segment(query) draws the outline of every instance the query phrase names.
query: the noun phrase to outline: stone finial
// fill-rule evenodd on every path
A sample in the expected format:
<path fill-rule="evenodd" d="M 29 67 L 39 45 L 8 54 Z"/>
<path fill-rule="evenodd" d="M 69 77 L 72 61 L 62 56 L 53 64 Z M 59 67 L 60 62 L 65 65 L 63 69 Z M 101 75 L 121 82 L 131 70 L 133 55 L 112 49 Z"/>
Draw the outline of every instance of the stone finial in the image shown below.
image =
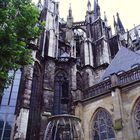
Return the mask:
<path fill-rule="evenodd" d="M 88 0 L 87 6 L 89 13 L 91 10 L 91 4 L 90 0 Z"/>

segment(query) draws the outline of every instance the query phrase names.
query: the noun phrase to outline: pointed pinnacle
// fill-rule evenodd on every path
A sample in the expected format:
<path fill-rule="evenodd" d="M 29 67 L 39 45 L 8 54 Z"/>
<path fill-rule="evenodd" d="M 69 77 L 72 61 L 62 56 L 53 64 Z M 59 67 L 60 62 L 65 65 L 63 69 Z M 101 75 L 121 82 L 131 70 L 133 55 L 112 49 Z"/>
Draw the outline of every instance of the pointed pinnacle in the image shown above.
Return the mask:
<path fill-rule="evenodd" d="M 104 20 L 107 21 L 107 18 L 105 10 L 104 13 Z"/>

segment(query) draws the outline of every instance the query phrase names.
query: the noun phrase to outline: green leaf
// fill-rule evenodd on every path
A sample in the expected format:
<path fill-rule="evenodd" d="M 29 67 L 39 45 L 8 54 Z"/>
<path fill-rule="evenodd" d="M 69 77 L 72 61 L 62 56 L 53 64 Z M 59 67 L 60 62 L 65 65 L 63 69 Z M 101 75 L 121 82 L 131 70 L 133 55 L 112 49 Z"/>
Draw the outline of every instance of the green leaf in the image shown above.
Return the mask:
<path fill-rule="evenodd" d="M 8 76 L 8 72 L 9 70 L 13 70 L 23 66 L 23 65 L 27 65 L 33 62 L 33 57 L 32 59 L 31 52 L 32 50 L 27 49 L 27 45 L 31 39 L 33 39 L 37 38 L 40 34 L 41 30 L 43 29 L 44 23 L 43 23 L 38 20 L 39 18 L 39 11 L 35 5 L 30 1 L 32 0 L 0 0 L 0 7 L 1 5 L 0 12 L 0 91 L 2 91 L 5 86 L 9 83 L 10 77 Z"/>

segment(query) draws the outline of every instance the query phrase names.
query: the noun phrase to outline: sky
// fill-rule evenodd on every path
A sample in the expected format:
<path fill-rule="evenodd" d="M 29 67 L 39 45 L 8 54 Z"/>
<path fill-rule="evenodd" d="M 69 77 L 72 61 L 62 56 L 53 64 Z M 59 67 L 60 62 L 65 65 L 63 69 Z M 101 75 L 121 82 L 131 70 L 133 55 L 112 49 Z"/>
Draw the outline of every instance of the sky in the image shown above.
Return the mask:
<path fill-rule="evenodd" d="M 112 26 L 113 28 L 113 15 L 116 15 L 117 11 L 119 14 L 125 29 L 130 29 L 134 27 L 134 23 L 135 25 L 139 25 L 140 23 L 140 19 L 139 15 L 140 11 L 140 0 L 98 0 L 100 6 L 101 12 L 101 17 L 103 17 L 105 10 L 108 20 L 108 24 Z M 60 2 L 60 17 L 65 19 L 65 21 L 68 14 L 69 5 L 71 2 L 72 11 L 74 19 L 74 21 L 84 21 L 85 19 L 86 12 L 87 8 L 87 1 L 89 0 L 56 0 Z M 90 0 L 90 1 L 92 5 L 92 9 L 93 11 L 93 6 L 94 0 Z M 32 1 L 36 1 L 38 0 L 34 0 Z"/>

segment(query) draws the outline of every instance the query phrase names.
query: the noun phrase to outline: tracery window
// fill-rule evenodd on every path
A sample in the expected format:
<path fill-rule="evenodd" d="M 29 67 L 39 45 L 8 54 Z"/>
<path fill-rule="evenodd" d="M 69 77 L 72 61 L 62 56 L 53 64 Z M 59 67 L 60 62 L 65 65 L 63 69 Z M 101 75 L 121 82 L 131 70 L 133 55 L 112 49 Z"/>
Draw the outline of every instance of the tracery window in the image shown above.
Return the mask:
<path fill-rule="evenodd" d="M 67 102 L 69 99 L 69 89 L 68 85 L 69 85 L 67 77 L 67 75 L 64 71 L 60 71 L 60 72 L 56 74 L 55 78 L 54 89 L 54 101 L 53 110 L 53 114 L 58 115 L 56 114 L 61 114 L 65 112 L 66 114 L 65 110 L 66 112 L 66 107 L 65 109 L 63 104 L 67 104 L 64 102 Z"/>
<path fill-rule="evenodd" d="M 113 124 L 111 116 L 108 112 L 103 109 L 99 109 L 96 114 L 92 125 L 92 139 L 95 140 L 116 140 L 114 131 L 113 126 Z"/>
<path fill-rule="evenodd" d="M 136 126 L 137 128 L 136 127 L 137 131 L 137 134 L 140 138 L 140 101 L 139 101 L 135 109 L 135 116 Z"/>

